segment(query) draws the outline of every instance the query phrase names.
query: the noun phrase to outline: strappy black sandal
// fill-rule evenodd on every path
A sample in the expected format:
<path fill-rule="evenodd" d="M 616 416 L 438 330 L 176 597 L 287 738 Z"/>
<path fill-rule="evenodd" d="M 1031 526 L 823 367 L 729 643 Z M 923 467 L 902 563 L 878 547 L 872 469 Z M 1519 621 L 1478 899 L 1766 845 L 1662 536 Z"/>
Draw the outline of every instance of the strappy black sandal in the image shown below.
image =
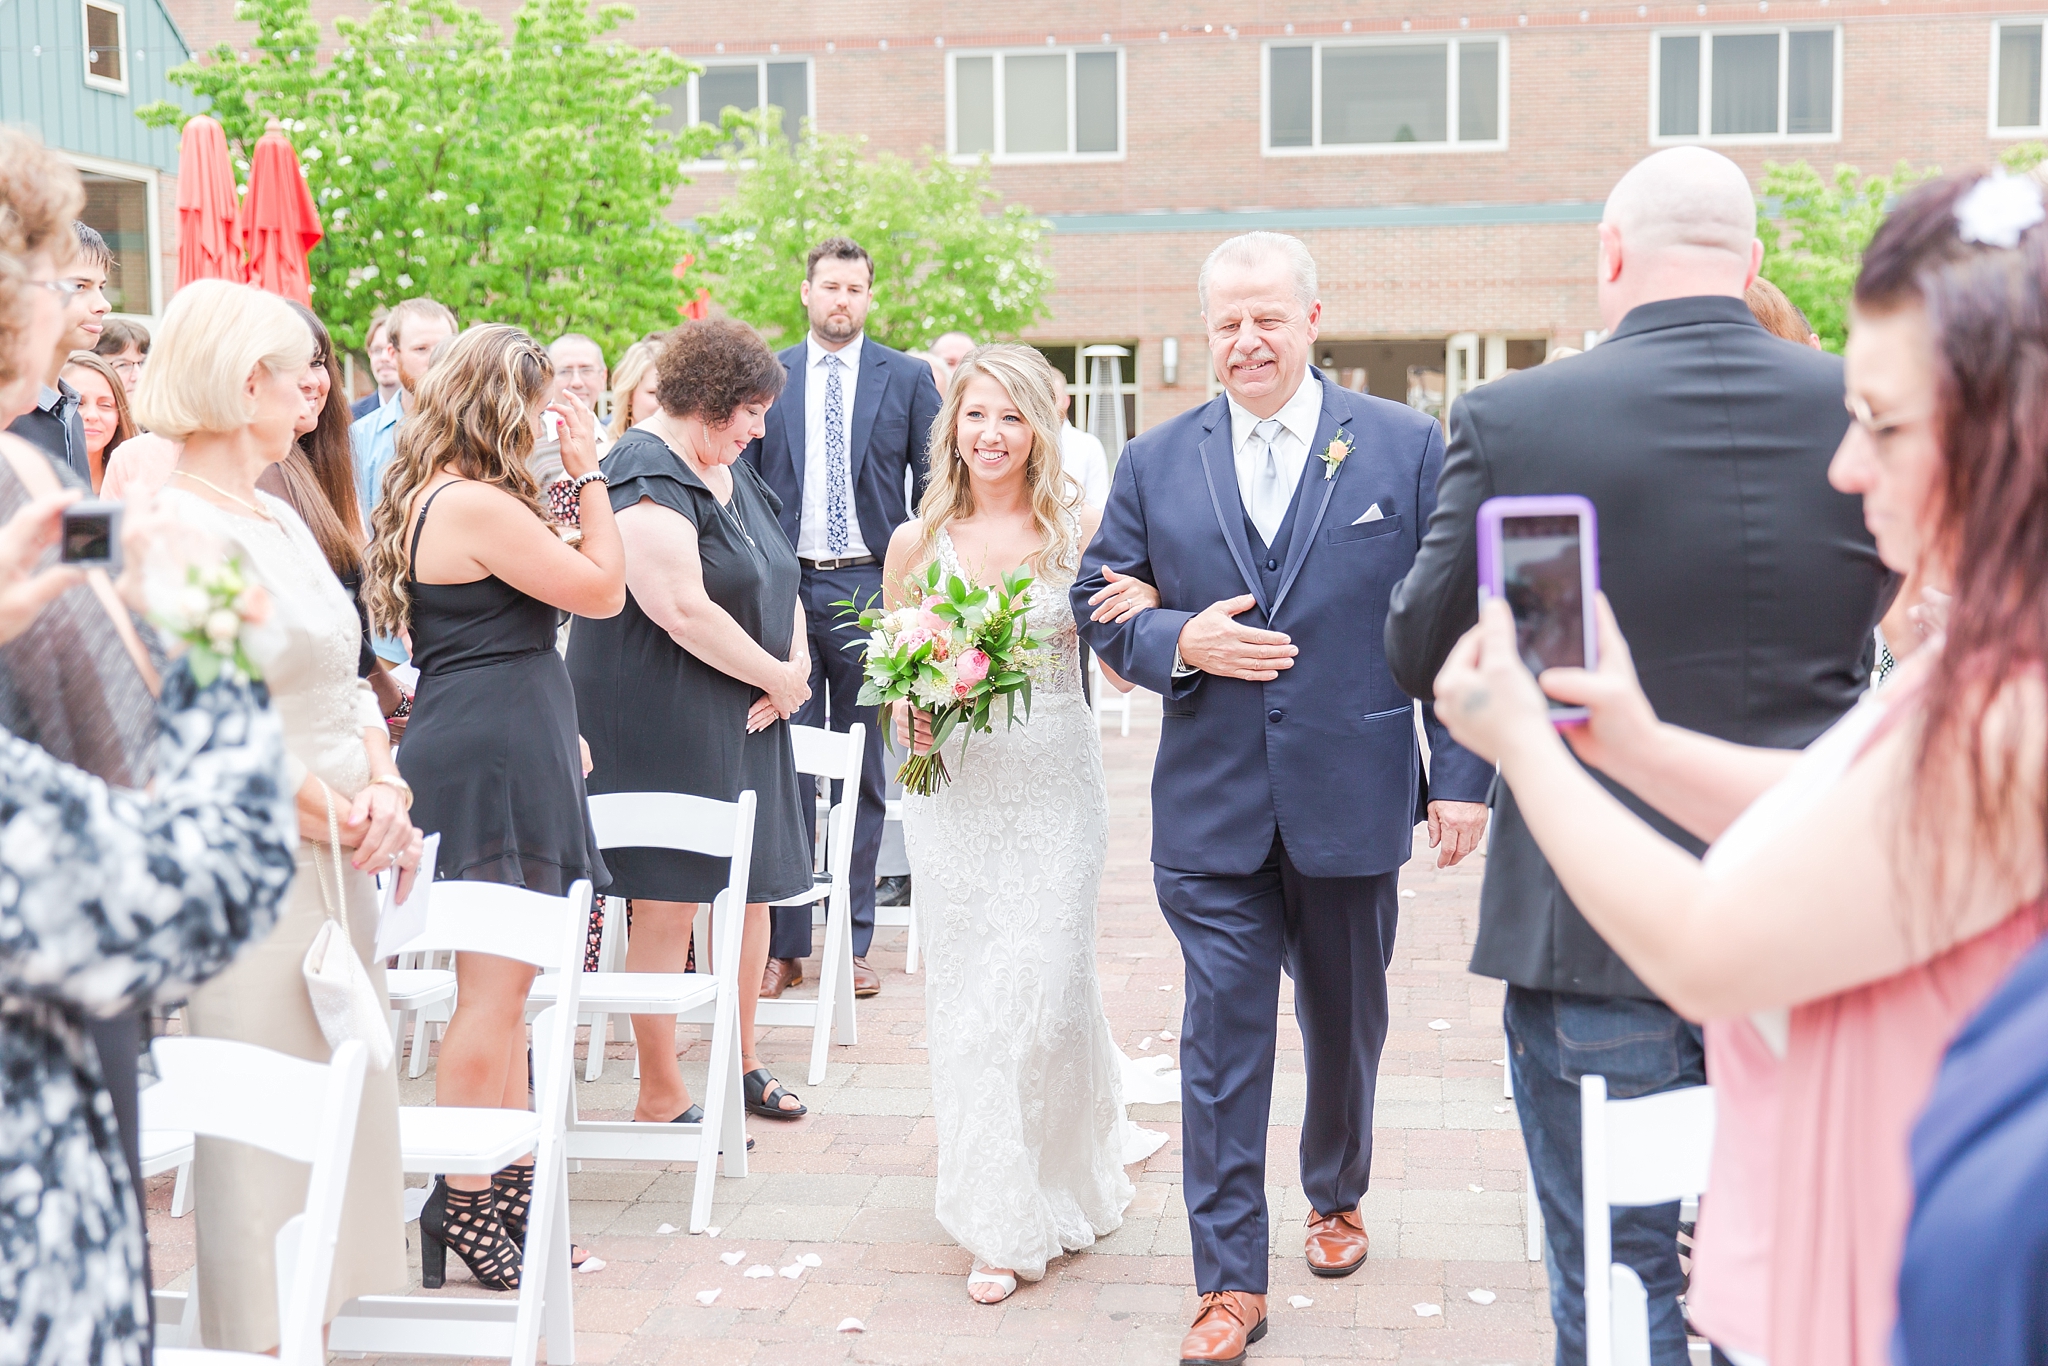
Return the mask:
<path fill-rule="evenodd" d="M 495 1180 L 490 1190 L 470 1191 L 453 1188 L 441 1177 L 420 1213 L 422 1287 L 435 1290 L 444 1286 L 446 1254 L 451 1247 L 480 1285 L 489 1290 L 505 1291 L 519 1288 L 522 1258 L 520 1241 L 511 1235 L 497 1209 Z"/>
<path fill-rule="evenodd" d="M 791 1120 L 807 1115 L 807 1108 L 800 1103 L 793 1109 L 782 1108 L 778 1101 L 785 1097 L 792 1100 L 798 1099 L 776 1082 L 769 1070 L 764 1067 L 742 1075 L 746 1109 L 749 1113 L 761 1117 L 780 1120 Z"/>
<path fill-rule="evenodd" d="M 517 1247 L 523 1251 L 533 1192 L 533 1165 L 512 1165 L 492 1175 L 491 1193 L 495 1198 L 494 1212 L 504 1225 Z M 571 1270 L 581 1270 L 591 1256 L 587 1249 L 571 1244 L 570 1264 Z"/>
<path fill-rule="evenodd" d="M 690 1107 L 670 1121 L 671 1123 L 686 1124 L 703 1124 L 705 1116 L 701 1105 L 693 1103 Z M 755 1147 L 755 1139 L 750 1135 L 747 1141 L 747 1149 L 750 1153 Z"/>

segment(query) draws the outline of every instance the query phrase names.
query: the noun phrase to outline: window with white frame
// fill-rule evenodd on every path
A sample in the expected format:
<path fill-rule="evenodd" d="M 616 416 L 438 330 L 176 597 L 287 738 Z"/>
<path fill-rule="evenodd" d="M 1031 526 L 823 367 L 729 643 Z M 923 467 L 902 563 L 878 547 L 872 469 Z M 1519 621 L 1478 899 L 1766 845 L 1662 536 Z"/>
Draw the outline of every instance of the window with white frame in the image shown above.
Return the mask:
<path fill-rule="evenodd" d="M 951 53 L 948 66 L 948 146 L 955 157 L 988 156 L 997 163 L 1121 158 L 1124 146 L 1123 57 L 1118 49 L 1033 49 L 1028 51 Z"/>
<path fill-rule="evenodd" d="M 121 94 L 128 93 L 125 17 L 125 6 L 101 0 L 82 0 L 85 63 L 84 80 L 89 87 Z"/>
<path fill-rule="evenodd" d="M 1838 30 L 1831 28 L 1748 28 L 1656 33 L 1653 37 L 1651 96 L 1652 139 L 1658 142 L 1722 141 L 1765 142 L 1838 139 L 1840 135 L 1840 44 Z"/>
<path fill-rule="evenodd" d="M 678 130 L 699 124 L 719 125 L 725 108 L 736 108 L 748 114 L 769 106 L 782 110 L 781 127 L 785 136 L 795 136 L 804 120 L 812 116 L 811 65 L 805 58 L 708 59 L 687 84 L 667 91 L 660 98 L 671 107 L 669 114 L 656 120 L 657 126 Z"/>
<path fill-rule="evenodd" d="M 1276 154 L 1447 149 L 1489 150 L 1507 145 L 1506 41 L 1500 38 L 1435 41 L 1276 43 L 1266 48 L 1265 151 Z"/>
<path fill-rule="evenodd" d="M 2043 105 L 2044 22 L 2037 20 L 2026 22 L 2002 22 L 1993 24 L 1992 129 L 1994 136 L 2035 135 L 2048 131 L 2048 115 Z"/>

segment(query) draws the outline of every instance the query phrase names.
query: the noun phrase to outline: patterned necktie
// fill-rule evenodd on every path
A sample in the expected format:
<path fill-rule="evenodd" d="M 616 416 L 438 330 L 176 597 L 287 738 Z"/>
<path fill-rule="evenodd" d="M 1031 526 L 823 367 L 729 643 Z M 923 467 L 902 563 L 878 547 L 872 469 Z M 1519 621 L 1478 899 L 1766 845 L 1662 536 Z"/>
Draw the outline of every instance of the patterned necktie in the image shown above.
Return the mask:
<path fill-rule="evenodd" d="M 826 472 L 826 525 L 828 558 L 841 558 L 850 547 L 849 519 L 850 485 L 844 400 L 840 357 L 827 352 L 823 358 L 825 370 L 824 429 Z"/>
<path fill-rule="evenodd" d="M 1287 499 L 1273 446 L 1284 426 L 1276 419 L 1265 419 L 1254 425 L 1253 436 L 1262 447 L 1254 469 L 1250 518 L 1264 541 L 1270 546 L 1286 514 Z"/>

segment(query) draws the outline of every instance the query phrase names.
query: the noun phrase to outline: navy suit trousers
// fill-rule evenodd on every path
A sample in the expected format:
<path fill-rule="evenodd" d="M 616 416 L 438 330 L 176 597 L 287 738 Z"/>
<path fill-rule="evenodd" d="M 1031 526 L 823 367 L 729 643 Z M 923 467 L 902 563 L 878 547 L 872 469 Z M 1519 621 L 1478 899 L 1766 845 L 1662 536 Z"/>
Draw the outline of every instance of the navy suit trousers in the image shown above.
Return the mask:
<path fill-rule="evenodd" d="M 864 653 L 846 646 L 866 637 L 833 603 L 850 600 L 865 605 L 882 594 L 882 569 L 879 563 L 833 570 L 803 569 L 800 598 L 806 618 L 811 659 L 810 697 L 792 719 L 794 723 L 846 732 L 856 721 L 867 724 L 867 741 L 856 810 L 851 875 L 851 949 L 856 958 L 867 955 L 874 933 L 876 864 L 883 834 L 887 753 L 877 708 L 856 705 L 863 675 Z M 770 957 L 800 959 L 811 956 L 813 940 L 813 910 L 808 906 L 773 910 Z M 831 801 L 839 801 L 841 783 L 832 783 Z"/>
<path fill-rule="evenodd" d="M 1301 1133 L 1300 1167 L 1307 1200 L 1319 1214 L 1354 1209 L 1369 1184 L 1376 1075 L 1388 1025 L 1386 971 L 1393 952 L 1398 910 L 1398 874 L 1314 879 L 1298 872 L 1277 837 L 1263 866 L 1247 877 L 1154 868 L 1157 897 L 1184 953 L 1187 995 L 1182 1036 L 1184 1189 L 1191 1222 L 1197 1290 L 1267 1292 L 1269 1231 L 1265 1192 L 1265 1160 L 1276 1040 L 1279 979 L 1283 968 L 1295 982 L 1295 1013 L 1303 1039 L 1308 1098 Z"/>

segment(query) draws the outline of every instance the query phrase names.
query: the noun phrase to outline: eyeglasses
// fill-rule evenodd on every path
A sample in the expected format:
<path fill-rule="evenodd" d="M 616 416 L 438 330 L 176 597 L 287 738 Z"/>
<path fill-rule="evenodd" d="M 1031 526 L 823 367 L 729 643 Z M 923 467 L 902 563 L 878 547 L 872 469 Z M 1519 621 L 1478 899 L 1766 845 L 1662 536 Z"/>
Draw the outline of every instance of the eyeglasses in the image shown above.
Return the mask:
<path fill-rule="evenodd" d="M 1900 414 L 1889 414 L 1883 417 L 1876 416 L 1866 398 L 1857 394 L 1845 395 L 1845 405 L 1855 422 L 1874 438 L 1881 438 L 1905 426 L 1931 416 L 1932 408 Z"/>
<path fill-rule="evenodd" d="M 131 360 L 109 360 L 108 365 L 118 375 L 125 379 L 134 374 L 139 373 L 146 363 L 146 358 Z"/>
<path fill-rule="evenodd" d="M 72 278 L 55 280 L 29 280 L 28 284 L 47 289 L 57 294 L 66 301 L 92 287 L 90 282 Z"/>
<path fill-rule="evenodd" d="M 601 382 L 606 373 L 602 367 L 580 366 L 558 367 L 555 372 L 557 377 L 566 380 L 597 379 Z"/>

